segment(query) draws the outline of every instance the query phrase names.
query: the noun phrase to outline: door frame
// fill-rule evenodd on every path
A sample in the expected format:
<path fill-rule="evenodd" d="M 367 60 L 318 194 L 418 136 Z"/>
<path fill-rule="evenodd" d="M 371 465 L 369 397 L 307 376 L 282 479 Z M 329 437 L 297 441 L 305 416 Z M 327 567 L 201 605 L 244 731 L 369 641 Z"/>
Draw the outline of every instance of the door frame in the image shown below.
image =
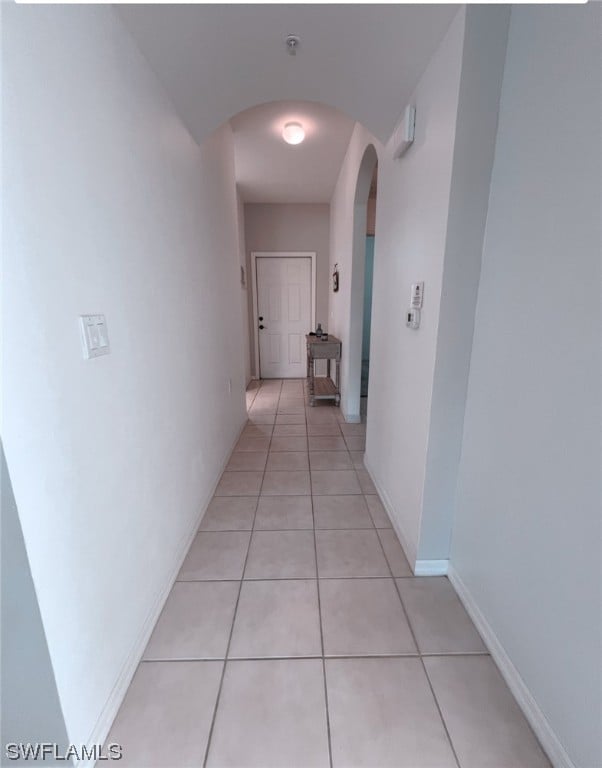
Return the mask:
<path fill-rule="evenodd" d="M 342 392 L 341 408 L 345 421 L 358 424 L 361 420 L 361 378 L 364 287 L 366 251 L 366 226 L 368 202 L 374 169 L 378 165 L 378 155 L 373 144 L 369 144 L 364 151 L 357 176 L 354 199 L 352 231 L 351 274 L 349 313 L 347 320 L 347 350 L 341 361 Z M 377 260 L 375 252 L 373 277 L 377 274 Z M 375 230 L 375 243 L 378 244 L 378 230 Z M 375 304 L 373 300 L 372 309 L 372 318 L 374 315 Z M 377 223 L 379 206 L 377 190 Z M 374 331 L 373 325 L 371 335 Z"/>
<path fill-rule="evenodd" d="M 251 251 L 252 285 L 252 302 L 253 334 L 255 355 L 254 378 L 259 379 L 260 375 L 259 339 L 258 332 L 258 297 L 257 274 L 257 258 L 310 258 L 311 262 L 311 301 L 310 320 L 313 329 L 316 323 L 316 268 L 317 256 L 316 252 L 282 251 L 269 252 L 261 251 Z"/>

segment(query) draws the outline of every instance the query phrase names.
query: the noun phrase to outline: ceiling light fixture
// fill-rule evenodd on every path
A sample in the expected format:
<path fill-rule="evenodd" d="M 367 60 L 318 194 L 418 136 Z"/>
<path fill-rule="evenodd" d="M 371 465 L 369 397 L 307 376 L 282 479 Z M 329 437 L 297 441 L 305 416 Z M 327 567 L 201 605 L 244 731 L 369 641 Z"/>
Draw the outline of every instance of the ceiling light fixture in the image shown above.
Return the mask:
<path fill-rule="evenodd" d="M 299 144 L 305 139 L 305 131 L 302 125 L 298 122 L 286 122 L 282 131 L 282 137 L 288 144 L 295 145 Z"/>

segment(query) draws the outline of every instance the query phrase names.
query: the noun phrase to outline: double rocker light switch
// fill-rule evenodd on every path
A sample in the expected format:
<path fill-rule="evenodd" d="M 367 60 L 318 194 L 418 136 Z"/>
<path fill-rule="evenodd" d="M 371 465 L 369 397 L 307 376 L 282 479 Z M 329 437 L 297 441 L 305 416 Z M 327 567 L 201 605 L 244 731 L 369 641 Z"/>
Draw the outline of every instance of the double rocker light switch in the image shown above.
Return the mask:
<path fill-rule="evenodd" d="M 102 355 L 108 354 L 110 350 L 108 334 L 105 317 L 104 315 L 81 315 L 80 322 L 82 337 L 83 354 L 85 359 L 88 359 Z"/>

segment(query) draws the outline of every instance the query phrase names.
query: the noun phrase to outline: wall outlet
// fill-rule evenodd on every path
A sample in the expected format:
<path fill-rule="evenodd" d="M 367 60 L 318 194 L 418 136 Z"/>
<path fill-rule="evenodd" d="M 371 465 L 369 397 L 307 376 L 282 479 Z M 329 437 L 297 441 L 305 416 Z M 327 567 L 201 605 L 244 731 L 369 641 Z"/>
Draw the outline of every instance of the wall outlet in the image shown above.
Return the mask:
<path fill-rule="evenodd" d="M 406 326 L 410 328 L 415 330 L 419 328 L 420 322 L 420 310 L 413 308 L 408 308 L 406 315 Z"/>

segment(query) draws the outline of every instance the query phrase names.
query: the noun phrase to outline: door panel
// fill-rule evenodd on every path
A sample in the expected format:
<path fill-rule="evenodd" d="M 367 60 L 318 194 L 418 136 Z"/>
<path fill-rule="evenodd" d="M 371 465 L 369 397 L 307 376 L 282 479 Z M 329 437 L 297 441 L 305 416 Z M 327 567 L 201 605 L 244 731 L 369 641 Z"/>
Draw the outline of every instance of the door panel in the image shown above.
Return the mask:
<path fill-rule="evenodd" d="M 258 317 L 263 317 L 262 322 L 256 318 L 258 326 L 263 325 L 264 329 L 259 329 L 260 377 L 265 378 L 301 378 L 305 376 L 305 335 L 311 328 L 311 259 L 307 257 L 262 257 L 258 256 L 256 260 Z"/>
<path fill-rule="evenodd" d="M 301 292 L 298 284 L 288 286 L 288 321 L 292 324 L 300 321 L 302 313 L 301 308 Z"/>
<path fill-rule="evenodd" d="M 293 364 L 297 365 L 302 363 L 301 346 L 301 336 L 298 334 L 289 334 L 288 340 L 289 358 L 289 364 Z"/>
<path fill-rule="evenodd" d="M 276 322 L 280 322 L 281 318 L 282 290 L 282 286 L 277 284 L 268 284 L 268 291 L 269 295 L 267 311 L 264 316 L 265 320 L 273 323 Z M 264 315 L 261 311 L 259 315 Z"/>

